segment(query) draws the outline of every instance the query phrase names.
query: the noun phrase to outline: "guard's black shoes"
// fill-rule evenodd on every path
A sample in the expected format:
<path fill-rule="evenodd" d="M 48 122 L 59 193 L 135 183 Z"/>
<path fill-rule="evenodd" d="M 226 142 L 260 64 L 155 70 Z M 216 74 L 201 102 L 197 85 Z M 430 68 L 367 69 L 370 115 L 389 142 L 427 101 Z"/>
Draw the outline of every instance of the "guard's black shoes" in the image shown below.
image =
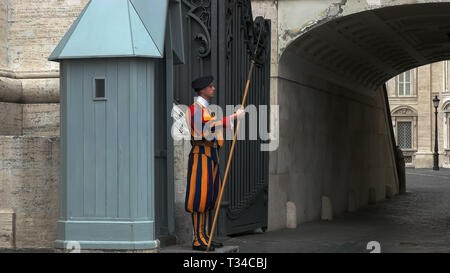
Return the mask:
<path fill-rule="evenodd" d="M 208 250 L 207 249 L 207 246 L 201 245 L 197 246 L 193 245 L 193 250 L 204 251 Z M 214 251 L 215 249 L 215 248 L 211 243 L 210 249 L 209 247 L 209 251 Z"/>
<path fill-rule="evenodd" d="M 223 246 L 223 244 L 219 242 L 213 241 L 212 240 L 211 245 L 214 246 L 216 248 L 224 247 Z"/>

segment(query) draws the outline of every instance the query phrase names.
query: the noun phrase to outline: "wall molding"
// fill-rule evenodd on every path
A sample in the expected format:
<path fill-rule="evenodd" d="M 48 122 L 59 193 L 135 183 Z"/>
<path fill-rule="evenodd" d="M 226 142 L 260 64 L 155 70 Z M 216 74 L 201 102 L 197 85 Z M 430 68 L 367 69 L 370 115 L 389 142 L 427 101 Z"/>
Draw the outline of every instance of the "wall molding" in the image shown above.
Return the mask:
<path fill-rule="evenodd" d="M 2 77 L 14 79 L 40 79 L 55 78 L 59 78 L 60 72 L 59 74 L 59 70 L 39 71 L 14 71 L 10 70 L 0 69 L 0 77 Z"/>
<path fill-rule="evenodd" d="M 0 102 L 21 103 L 59 103 L 59 72 L 55 71 L 21 72 L 17 72 L 0 69 Z"/>

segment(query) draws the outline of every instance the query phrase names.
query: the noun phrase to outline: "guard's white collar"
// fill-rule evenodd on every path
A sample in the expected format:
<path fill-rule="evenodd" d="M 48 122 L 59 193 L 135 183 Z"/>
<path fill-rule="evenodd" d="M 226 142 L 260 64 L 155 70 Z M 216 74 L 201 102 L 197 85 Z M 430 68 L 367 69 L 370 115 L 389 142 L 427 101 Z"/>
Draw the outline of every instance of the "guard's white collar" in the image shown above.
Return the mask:
<path fill-rule="evenodd" d="M 203 98 L 204 97 L 198 96 L 196 100 L 198 102 L 204 107 L 207 108 L 209 105 L 208 101 Z"/>

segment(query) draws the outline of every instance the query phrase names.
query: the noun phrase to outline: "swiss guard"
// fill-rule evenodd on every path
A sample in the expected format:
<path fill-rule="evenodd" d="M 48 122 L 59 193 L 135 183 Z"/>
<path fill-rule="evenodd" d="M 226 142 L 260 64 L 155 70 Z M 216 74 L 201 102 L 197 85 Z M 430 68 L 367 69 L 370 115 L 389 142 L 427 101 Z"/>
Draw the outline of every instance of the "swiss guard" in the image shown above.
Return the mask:
<path fill-rule="evenodd" d="M 185 203 L 185 210 L 192 214 L 192 219 L 194 235 L 193 242 L 193 250 L 206 251 L 209 239 L 209 232 L 206 224 L 209 211 L 216 208 L 216 203 L 221 185 L 221 179 L 219 171 L 219 155 L 218 150 L 222 148 L 224 140 L 223 135 L 223 128 L 233 131 L 233 120 L 242 118 L 246 113 L 241 108 L 232 115 L 219 119 L 211 112 L 208 109 L 211 99 L 215 96 L 214 78 L 211 76 L 203 76 L 192 81 L 192 88 L 197 92 L 198 96 L 195 102 L 187 108 L 186 119 L 187 124 L 190 129 L 192 149 L 189 154 L 187 176 L 187 183 Z M 213 251 L 215 248 L 224 246 L 220 243 L 212 241 L 209 250 Z"/>

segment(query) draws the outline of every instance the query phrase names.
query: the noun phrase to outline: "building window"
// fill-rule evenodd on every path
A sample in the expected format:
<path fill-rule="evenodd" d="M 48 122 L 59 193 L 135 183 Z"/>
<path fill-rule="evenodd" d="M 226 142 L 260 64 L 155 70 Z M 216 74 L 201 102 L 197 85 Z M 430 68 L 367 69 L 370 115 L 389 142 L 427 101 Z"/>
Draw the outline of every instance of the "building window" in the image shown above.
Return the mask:
<path fill-rule="evenodd" d="M 95 79 L 95 98 L 105 98 L 105 79 Z"/>
<path fill-rule="evenodd" d="M 398 80 L 398 96 L 411 96 L 412 94 L 411 89 L 411 70 L 405 72 L 400 74 Z"/>
<path fill-rule="evenodd" d="M 106 80 L 105 78 L 95 77 L 93 80 L 93 100 L 96 101 L 105 101 L 107 100 L 106 95 Z"/>
<path fill-rule="evenodd" d="M 450 115 L 448 114 L 447 113 L 448 118 L 447 119 L 447 149 L 450 149 Z"/>
<path fill-rule="evenodd" d="M 402 149 L 411 149 L 412 147 L 412 123 L 410 122 L 398 122 L 397 124 L 397 128 L 398 146 Z"/>
<path fill-rule="evenodd" d="M 413 163 L 412 158 L 412 156 L 404 156 L 405 163 L 408 164 L 412 164 Z"/>
<path fill-rule="evenodd" d="M 443 125 L 444 139 L 444 146 L 446 150 L 450 150 L 450 101 L 445 101 L 442 110 L 444 113 L 444 121 Z"/>

